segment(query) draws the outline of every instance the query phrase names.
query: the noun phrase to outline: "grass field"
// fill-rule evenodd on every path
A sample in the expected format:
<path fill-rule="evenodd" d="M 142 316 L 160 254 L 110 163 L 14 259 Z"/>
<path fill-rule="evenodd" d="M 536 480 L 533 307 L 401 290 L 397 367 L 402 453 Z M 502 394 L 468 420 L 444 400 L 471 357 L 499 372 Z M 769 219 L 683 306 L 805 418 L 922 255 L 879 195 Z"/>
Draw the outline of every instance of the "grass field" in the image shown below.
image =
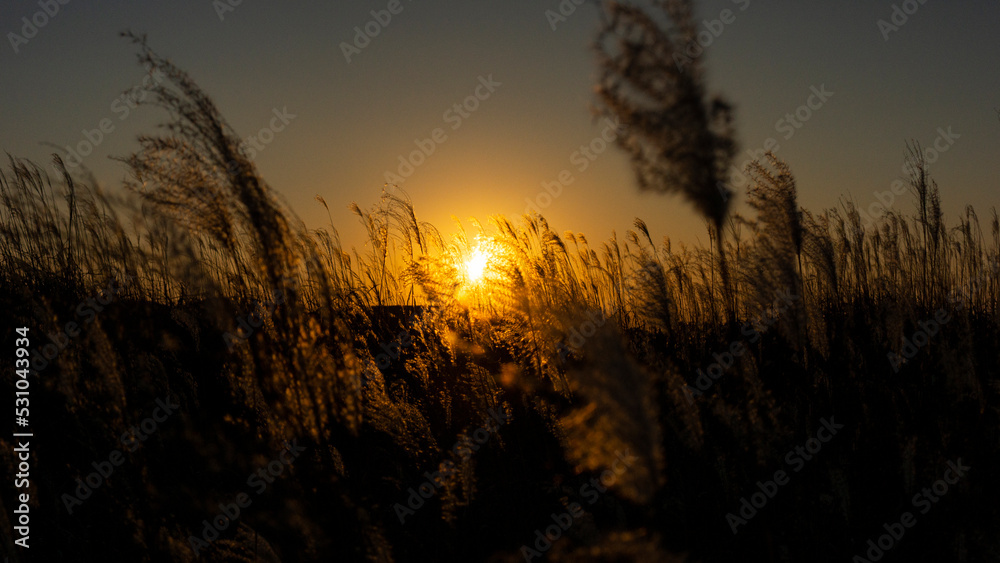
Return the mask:
<path fill-rule="evenodd" d="M 369 235 L 363 246 L 344 247 L 334 227 L 307 229 L 238 149 L 240 141 L 211 101 L 181 70 L 140 45 L 140 57 L 170 78 L 154 93 L 174 121 L 169 134 L 141 138 L 141 150 L 123 160 L 134 178 L 125 190 L 102 191 L 91 177 L 50 174 L 34 163 L 11 157 L 0 175 L 0 305 L 6 342 L 29 327 L 33 440 L 32 548 L 59 560 L 174 561 L 829 561 L 891 559 L 897 561 L 994 561 L 1000 559 L 997 466 L 1000 461 L 1000 221 L 994 208 L 982 223 L 973 208 L 954 221 L 944 219 L 938 190 L 916 145 L 911 145 L 914 216 L 893 208 L 869 225 L 852 202 L 819 212 L 799 208 L 792 169 L 771 155 L 753 165 L 749 215 L 705 216 L 713 241 L 709 248 L 657 239 L 639 218 L 631 230 L 599 243 L 538 216 L 496 217 L 451 236 L 418 219 L 419 203 L 392 186 L 372 207 L 352 206 Z M 0 525 L 9 530 L 18 501 L 7 486 L 0 497 Z M 2 465 L 14 468 L 17 445 L 0 436 Z M 4 396 L 14 397 L 17 377 L 3 377 Z M 20 562 L 11 537 L 3 537 L 3 550 Z"/>

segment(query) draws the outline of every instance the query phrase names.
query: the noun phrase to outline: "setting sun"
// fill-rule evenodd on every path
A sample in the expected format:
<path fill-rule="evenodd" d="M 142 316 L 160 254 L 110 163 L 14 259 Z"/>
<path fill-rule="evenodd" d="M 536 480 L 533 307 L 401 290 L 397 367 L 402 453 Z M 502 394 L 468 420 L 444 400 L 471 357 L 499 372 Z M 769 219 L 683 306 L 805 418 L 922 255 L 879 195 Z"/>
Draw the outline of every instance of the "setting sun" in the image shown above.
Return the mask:
<path fill-rule="evenodd" d="M 480 248 L 477 248 L 466 262 L 466 274 L 469 281 L 473 283 L 476 283 L 480 281 L 482 277 L 489 257 L 487 253 Z"/>

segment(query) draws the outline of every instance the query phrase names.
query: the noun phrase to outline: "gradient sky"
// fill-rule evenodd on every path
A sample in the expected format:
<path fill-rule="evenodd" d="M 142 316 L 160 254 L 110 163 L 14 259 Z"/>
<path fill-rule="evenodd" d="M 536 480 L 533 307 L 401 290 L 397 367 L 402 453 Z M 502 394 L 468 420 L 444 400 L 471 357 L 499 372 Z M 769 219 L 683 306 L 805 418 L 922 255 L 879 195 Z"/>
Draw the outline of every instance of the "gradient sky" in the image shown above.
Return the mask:
<path fill-rule="evenodd" d="M 389 170 L 437 127 L 448 136 L 402 186 L 415 202 L 418 216 L 435 224 L 445 235 L 455 231 L 450 217 L 487 219 L 492 214 L 516 215 L 565 169 L 574 181 L 542 211 L 554 229 L 582 231 L 594 242 L 631 227 L 634 216 L 645 219 L 656 239 L 664 235 L 689 242 L 707 242 L 704 224 L 681 198 L 637 192 L 625 157 L 614 147 L 601 154 L 582 172 L 571 159 L 574 152 L 600 135 L 603 126 L 589 114 L 595 70 L 590 45 L 599 24 L 597 8 L 590 0 L 552 29 L 544 11 L 558 10 L 559 1 L 401 1 L 402 10 L 348 64 L 341 49 L 389 0 L 331 3 L 245 0 L 220 18 L 212 1 L 131 2 L 71 0 L 15 52 L 10 40 L 40 8 L 37 1 L 6 0 L 0 10 L 0 150 L 48 165 L 51 146 L 76 145 L 105 118 L 115 126 L 84 162 L 106 186 L 118 186 L 126 171 L 107 155 L 125 155 L 136 148 L 135 135 L 154 132 L 166 116 L 150 106 L 124 113 L 114 99 L 144 77 L 130 45 L 116 34 L 126 29 L 148 34 L 151 46 L 191 74 L 242 136 L 256 134 L 282 107 L 296 116 L 255 158 L 262 174 L 311 228 L 327 224 L 326 211 L 312 198 L 319 193 L 330 204 L 335 224 L 348 246 L 362 243 L 361 228 L 346 206 L 354 200 L 365 209 L 377 201 Z M 984 220 L 999 199 L 1000 97 L 1000 2 L 928 0 L 885 40 L 876 21 L 891 18 L 895 1 L 847 2 L 748 1 L 715 0 L 699 3 L 699 19 L 715 19 L 726 8 L 737 16 L 706 49 L 710 91 L 723 93 L 736 107 L 741 159 L 773 137 L 798 180 L 800 204 L 815 211 L 836 205 L 843 194 L 867 206 L 900 175 L 907 139 L 932 146 L 941 127 L 959 136 L 930 168 L 940 186 L 949 223 L 970 203 Z M 490 77 L 501 85 L 455 130 L 445 111 L 475 92 L 480 77 Z M 813 85 L 834 93 L 788 140 L 778 121 L 808 101 Z M 907 196 L 893 204 L 896 210 L 913 211 L 913 201 Z"/>

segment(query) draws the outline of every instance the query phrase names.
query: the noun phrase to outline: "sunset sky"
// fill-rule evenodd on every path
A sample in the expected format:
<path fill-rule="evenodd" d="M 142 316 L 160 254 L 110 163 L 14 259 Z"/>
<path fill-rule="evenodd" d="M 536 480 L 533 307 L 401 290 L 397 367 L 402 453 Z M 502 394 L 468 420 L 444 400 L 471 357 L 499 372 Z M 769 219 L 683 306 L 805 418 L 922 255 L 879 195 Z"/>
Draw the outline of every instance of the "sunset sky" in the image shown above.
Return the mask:
<path fill-rule="evenodd" d="M 151 107 L 130 109 L 115 98 L 144 77 L 132 47 L 117 34 L 126 29 L 148 34 L 151 47 L 190 73 L 244 138 L 277 123 L 281 131 L 265 133 L 255 160 L 265 178 L 311 228 L 327 224 L 326 212 L 313 198 L 324 196 L 346 245 L 361 244 L 362 230 L 347 207 L 354 200 L 364 209 L 378 200 L 388 171 L 398 172 L 400 158 L 418 149 L 415 139 L 435 148 L 401 185 L 416 204 L 417 215 L 448 234 L 454 231 L 450 217 L 487 219 L 491 214 L 519 215 L 565 169 L 572 181 L 541 211 L 555 230 L 583 231 L 594 241 L 631 227 L 634 216 L 647 220 L 653 235 L 707 244 L 704 224 L 679 197 L 637 193 L 625 156 L 613 146 L 591 159 L 573 154 L 600 137 L 605 126 L 590 116 L 595 67 L 590 47 L 600 20 L 595 3 L 588 1 L 554 23 L 545 10 L 559 11 L 560 2 L 427 2 L 402 0 L 391 19 L 368 44 L 345 57 L 343 43 L 354 44 L 356 33 L 394 2 L 286 3 L 246 0 L 232 8 L 223 0 L 145 2 L 69 0 L 53 17 L 41 17 L 38 1 L 5 1 L 0 17 L 5 42 L 0 48 L 0 150 L 48 165 L 53 147 L 86 145 L 86 130 L 113 125 L 83 162 L 106 186 L 117 187 L 126 171 L 107 155 L 125 155 L 136 148 L 135 135 L 151 132 L 167 116 Z M 1000 192 L 1000 71 L 1000 45 L 996 40 L 1000 3 L 987 0 L 895 2 L 913 12 L 897 29 L 880 28 L 878 20 L 892 21 L 895 3 L 883 0 L 865 3 L 719 0 L 702 2 L 698 19 L 715 20 L 728 8 L 734 16 L 707 48 L 708 90 L 724 94 L 736 106 L 741 162 L 772 137 L 798 179 L 800 204 L 815 211 L 836 205 L 843 194 L 867 206 L 899 176 L 907 139 L 946 148 L 930 169 L 940 186 L 950 224 L 967 203 L 975 206 L 984 223 Z M 813 87 L 834 93 L 796 129 L 781 119 L 809 102 Z M 45 22 L 30 39 L 20 41 L 26 18 Z M 453 107 L 479 92 L 481 98 L 459 112 Z M 910 197 L 895 202 L 896 210 L 913 211 Z M 953 134 L 949 140 L 938 140 L 940 130 Z"/>

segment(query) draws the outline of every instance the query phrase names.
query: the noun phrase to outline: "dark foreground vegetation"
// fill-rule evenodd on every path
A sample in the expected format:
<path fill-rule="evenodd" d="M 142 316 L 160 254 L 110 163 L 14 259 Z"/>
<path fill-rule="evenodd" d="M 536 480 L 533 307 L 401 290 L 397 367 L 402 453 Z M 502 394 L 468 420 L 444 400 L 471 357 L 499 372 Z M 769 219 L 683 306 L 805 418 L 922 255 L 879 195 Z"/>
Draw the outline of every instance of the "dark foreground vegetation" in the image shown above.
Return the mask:
<path fill-rule="evenodd" d="M 140 44 L 140 58 L 170 77 L 151 98 L 170 111 L 172 123 L 165 136 L 142 138 L 140 151 L 123 161 L 134 177 L 127 197 L 105 195 L 89 178 L 48 172 L 13 158 L 0 176 L 0 314 L 5 342 L 13 343 L 15 327 L 29 326 L 32 351 L 32 560 L 59 561 L 848 561 L 867 554 L 888 533 L 886 561 L 994 561 L 1000 559 L 997 467 L 1000 462 L 1000 323 L 998 275 L 1000 224 L 995 210 L 984 229 L 972 209 L 951 224 L 941 215 L 939 194 L 913 146 L 915 218 L 893 209 L 866 226 L 852 203 L 817 214 L 798 208 L 792 172 L 774 158 L 752 166 L 751 217 L 708 218 L 716 242 L 710 250 L 654 241 L 644 224 L 593 248 L 582 234 L 554 232 L 540 216 L 493 219 L 490 226 L 447 239 L 417 217 L 405 196 L 387 194 L 370 211 L 353 206 L 370 237 L 361 250 L 345 251 L 333 229 L 308 230 L 283 205 L 238 149 L 240 140 L 190 78 Z M 28 560 L 7 535 L 16 501 L 8 480 L 0 491 L 2 548 L 12 561 Z M 482 279 L 471 280 L 464 263 L 478 250 L 489 257 Z M 15 468 L 14 443 L 0 435 L 0 467 Z M 4 397 L 15 396 L 10 371 L 0 382 Z M 947 492 L 932 487 L 948 476 Z"/>

